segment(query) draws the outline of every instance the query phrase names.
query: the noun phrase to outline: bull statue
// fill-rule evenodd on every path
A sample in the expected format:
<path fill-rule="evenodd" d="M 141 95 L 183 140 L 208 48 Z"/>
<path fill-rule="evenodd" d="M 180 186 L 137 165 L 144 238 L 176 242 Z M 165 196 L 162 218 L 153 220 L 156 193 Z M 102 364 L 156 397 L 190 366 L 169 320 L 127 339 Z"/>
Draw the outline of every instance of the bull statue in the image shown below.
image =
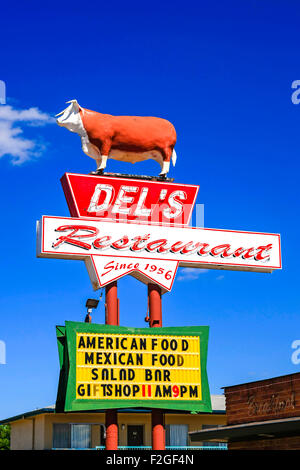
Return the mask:
<path fill-rule="evenodd" d="M 161 168 L 160 176 L 165 177 L 169 171 L 171 158 L 174 166 L 176 162 L 176 153 L 174 149 L 176 141 L 176 132 L 174 126 L 168 121 L 164 119 L 155 117 L 125 116 L 116 116 L 104 114 L 86 109 L 80 106 L 76 100 L 71 100 L 66 103 L 70 105 L 63 111 L 56 115 L 58 126 L 65 127 L 70 131 L 79 134 L 83 152 L 97 161 L 97 169 L 96 173 L 101 174 L 105 168 L 108 158 L 133 163 L 149 159 L 154 159 L 160 164 Z"/>

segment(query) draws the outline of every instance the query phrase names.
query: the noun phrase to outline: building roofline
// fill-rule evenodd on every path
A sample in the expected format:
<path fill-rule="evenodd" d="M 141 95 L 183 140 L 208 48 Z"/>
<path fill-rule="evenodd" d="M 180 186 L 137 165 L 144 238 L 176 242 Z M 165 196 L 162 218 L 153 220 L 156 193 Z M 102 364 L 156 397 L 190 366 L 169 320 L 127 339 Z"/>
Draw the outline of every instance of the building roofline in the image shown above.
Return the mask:
<path fill-rule="evenodd" d="M 55 405 L 51 405 L 51 406 L 38 409 L 27 412 L 7 418 L 3 420 L 0 420 L 0 425 L 9 424 L 9 423 L 24 419 L 29 419 L 32 417 L 43 414 L 50 414 L 55 413 Z M 226 411 L 224 407 L 224 409 L 213 409 L 211 413 L 207 412 L 191 413 L 190 411 L 176 410 L 164 410 L 164 414 L 194 414 L 201 415 L 222 414 L 226 415 Z M 148 408 L 123 408 L 116 411 L 119 413 L 150 413 L 152 410 Z M 102 413 L 106 412 L 105 408 L 100 410 L 95 410 L 87 411 L 89 410 L 79 411 L 72 411 L 68 412 L 58 413 L 56 414 L 76 414 L 81 415 L 79 414 Z M 223 395 L 212 395 L 212 396 L 223 397 Z"/>
<path fill-rule="evenodd" d="M 287 374 L 275 377 L 265 378 L 267 379 L 262 379 L 246 382 L 236 384 L 232 385 L 229 385 L 221 387 L 222 390 L 226 389 L 243 386 L 244 385 L 248 385 L 256 383 L 263 382 L 271 381 L 279 379 L 285 379 L 285 378 L 298 375 L 300 380 L 300 372 L 295 373 Z"/>
<path fill-rule="evenodd" d="M 14 416 L 3 420 L 0 420 L 0 425 L 7 424 L 14 421 L 31 418 L 31 417 L 42 414 L 54 413 L 55 409 L 54 405 L 51 406 L 34 410 L 17 415 Z"/>
<path fill-rule="evenodd" d="M 205 440 L 231 440 L 231 441 L 244 439 L 247 440 L 253 438 L 274 437 L 280 435 L 292 435 L 299 432 L 300 417 L 295 417 L 291 418 L 287 418 L 265 421 L 259 421 L 248 423 L 233 425 L 229 425 L 196 431 L 188 432 L 192 442 L 195 442 Z"/>

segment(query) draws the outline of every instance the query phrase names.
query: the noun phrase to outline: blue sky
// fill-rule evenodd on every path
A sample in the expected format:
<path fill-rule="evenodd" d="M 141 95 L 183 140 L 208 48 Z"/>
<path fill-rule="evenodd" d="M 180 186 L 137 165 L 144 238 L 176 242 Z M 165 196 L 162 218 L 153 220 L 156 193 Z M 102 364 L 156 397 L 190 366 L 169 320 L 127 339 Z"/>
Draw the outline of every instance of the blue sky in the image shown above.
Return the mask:
<path fill-rule="evenodd" d="M 59 179 L 65 171 L 89 174 L 96 164 L 81 151 L 79 137 L 51 123 L 51 117 L 63 109 L 65 101 L 76 98 L 82 106 L 105 113 L 160 116 L 170 120 L 177 129 L 177 164 L 168 174 L 178 182 L 201 185 L 197 202 L 205 205 L 205 227 L 281 233 L 283 270 L 270 274 L 222 271 L 199 271 L 199 276 L 185 276 L 183 270 L 178 274 L 172 292 L 163 296 L 163 326 L 210 325 L 208 373 L 212 393 L 219 393 L 222 386 L 298 372 L 300 366 L 292 363 L 292 341 L 300 339 L 299 316 L 300 309 L 298 256 L 299 206 L 300 106 L 292 103 L 292 82 L 300 78 L 300 7 L 297 1 L 167 1 L 161 2 L 51 2 L 51 8 L 39 2 L 13 2 L 2 6 L 0 35 L 1 47 L 0 79 L 6 82 L 7 106 L 0 105 L 0 152 L 2 229 L 0 233 L 2 250 L 1 262 L 0 339 L 6 343 L 7 363 L 0 366 L 0 419 L 55 402 L 59 371 L 54 326 L 68 320 L 80 321 L 84 319 L 86 298 L 95 296 L 83 262 L 39 259 L 35 258 L 35 222 L 43 215 L 69 216 Z M 146 287 L 131 277 L 125 277 L 119 283 L 121 325 L 143 327 L 147 306 Z M 107 171 L 157 175 L 160 167 L 153 161 L 132 165 L 109 160 Z M 94 314 L 94 321 L 104 323 L 103 301 Z"/>

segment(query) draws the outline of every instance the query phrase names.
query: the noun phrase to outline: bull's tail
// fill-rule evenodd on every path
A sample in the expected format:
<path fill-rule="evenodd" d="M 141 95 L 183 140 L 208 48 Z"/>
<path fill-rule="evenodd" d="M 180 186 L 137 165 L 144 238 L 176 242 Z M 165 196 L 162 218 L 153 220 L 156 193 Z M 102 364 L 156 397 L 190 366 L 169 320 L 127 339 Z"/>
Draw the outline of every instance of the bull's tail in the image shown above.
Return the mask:
<path fill-rule="evenodd" d="M 175 166 L 177 158 L 177 155 L 175 150 L 174 148 L 172 152 L 172 156 L 171 159 L 172 157 L 172 162 L 173 166 Z"/>

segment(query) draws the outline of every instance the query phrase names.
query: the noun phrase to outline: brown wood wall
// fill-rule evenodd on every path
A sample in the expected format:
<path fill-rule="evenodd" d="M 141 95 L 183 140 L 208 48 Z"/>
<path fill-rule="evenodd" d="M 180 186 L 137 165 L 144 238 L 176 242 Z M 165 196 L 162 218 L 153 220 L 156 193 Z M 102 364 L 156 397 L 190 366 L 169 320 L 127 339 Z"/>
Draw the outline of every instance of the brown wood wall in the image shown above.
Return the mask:
<path fill-rule="evenodd" d="M 234 386 L 225 388 L 226 405 L 227 421 L 228 425 L 247 423 L 257 421 L 262 421 L 278 419 L 290 417 L 300 416 L 300 373 L 286 376 Z"/>

